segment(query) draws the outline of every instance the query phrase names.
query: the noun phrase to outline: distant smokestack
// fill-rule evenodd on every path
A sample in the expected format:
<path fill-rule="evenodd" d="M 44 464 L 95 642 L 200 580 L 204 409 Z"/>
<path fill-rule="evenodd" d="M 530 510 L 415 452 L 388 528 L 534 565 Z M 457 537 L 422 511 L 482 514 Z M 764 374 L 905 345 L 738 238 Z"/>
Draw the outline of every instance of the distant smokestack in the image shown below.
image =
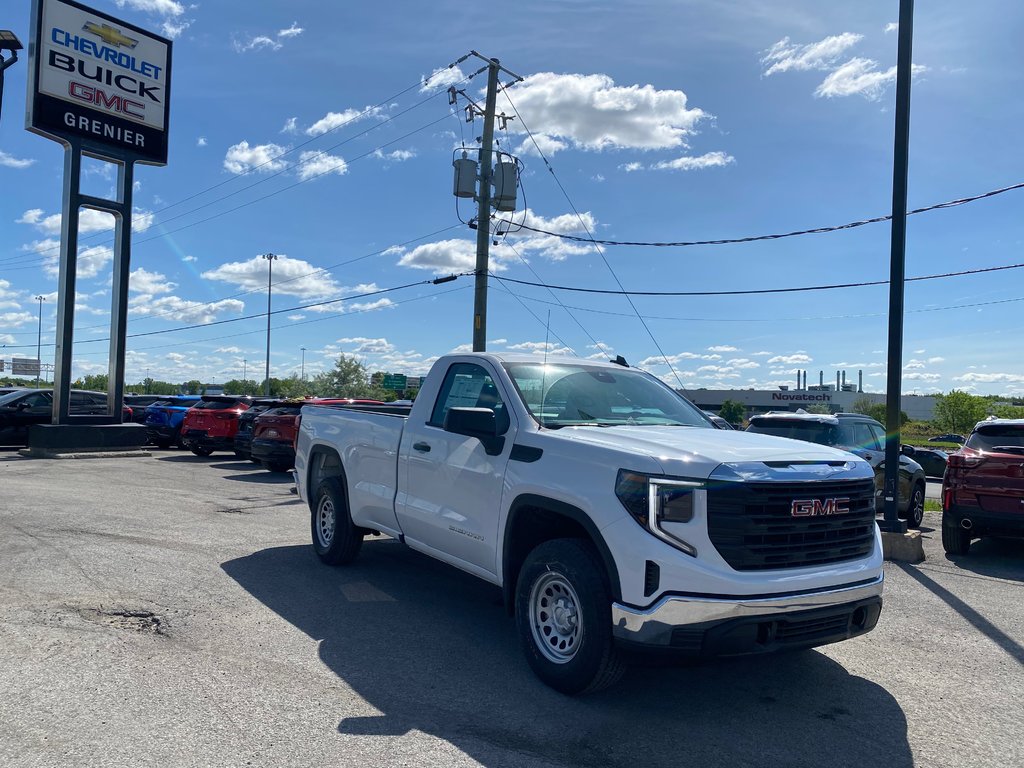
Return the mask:
<path fill-rule="evenodd" d="M 800 370 L 798 369 L 796 377 L 797 381 L 796 382 L 796 389 L 799 390 L 801 389 L 801 379 Z"/>
<path fill-rule="evenodd" d="M 863 394 L 863 370 L 858 370 L 858 392 Z"/>
<path fill-rule="evenodd" d="M 845 388 L 846 382 L 846 372 L 844 369 L 842 372 L 842 384 Z"/>
<path fill-rule="evenodd" d="M 837 369 L 836 376 L 836 390 L 840 392 L 840 373 Z"/>
<path fill-rule="evenodd" d="M 823 386 L 823 370 L 819 370 L 819 386 Z"/>
<path fill-rule="evenodd" d="M 807 372 L 805 369 L 803 372 L 803 389 L 806 390 L 807 388 Z"/>

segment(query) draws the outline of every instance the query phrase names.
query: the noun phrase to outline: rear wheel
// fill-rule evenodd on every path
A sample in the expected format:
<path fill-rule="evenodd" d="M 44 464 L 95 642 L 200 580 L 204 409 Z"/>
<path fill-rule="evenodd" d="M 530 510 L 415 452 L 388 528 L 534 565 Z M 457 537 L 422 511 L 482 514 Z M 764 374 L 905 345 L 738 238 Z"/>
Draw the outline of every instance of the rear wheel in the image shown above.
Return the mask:
<path fill-rule="evenodd" d="M 907 523 L 909 528 L 918 530 L 923 522 L 924 511 L 925 495 L 924 485 L 918 484 L 914 486 L 907 512 Z"/>
<path fill-rule="evenodd" d="M 972 537 L 970 531 L 964 529 L 958 524 L 956 520 L 948 519 L 944 515 L 942 526 L 942 543 L 946 554 L 963 556 L 968 554 L 971 545 Z"/>
<path fill-rule="evenodd" d="M 157 447 L 161 449 L 167 449 L 172 445 L 171 441 L 163 440 L 156 440 L 154 442 Z"/>
<path fill-rule="evenodd" d="M 290 465 L 286 463 L 265 461 L 262 463 L 265 469 L 272 472 L 279 473 L 283 473 L 287 472 L 291 469 Z"/>
<path fill-rule="evenodd" d="M 542 543 L 529 554 L 519 575 L 516 589 L 515 610 L 521 645 L 531 668 L 543 682 L 562 693 L 571 694 L 596 691 L 611 685 L 621 677 L 625 667 L 612 638 L 611 596 L 598 555 L 589 543 L 579 539 L 557 539 Z"/>
<path fill-rule="evenodd" d="M 340 478 L 332 477 L 322 481 L 317 490 L 311 512 L 311 530 L 313 547 L 320 560 L 329 565 L 344 565 L 352 562 L 356 557 L 362 544 L 365 530 L 355 525 L 349 512 L 344 484 Z"/>
<path fill-rule="evenodd" d="M 204 457 L 210 456 L 213 452 L 213 450 L 208 448 L 200 447 L 190 447 L 191 452 L 197 456 Z"/>

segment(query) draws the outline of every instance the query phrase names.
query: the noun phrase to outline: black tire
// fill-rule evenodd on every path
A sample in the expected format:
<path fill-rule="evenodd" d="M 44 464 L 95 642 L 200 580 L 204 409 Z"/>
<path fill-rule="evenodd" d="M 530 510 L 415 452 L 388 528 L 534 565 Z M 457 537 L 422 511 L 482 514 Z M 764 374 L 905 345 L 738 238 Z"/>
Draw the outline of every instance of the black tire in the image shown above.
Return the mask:
<path fill-rule="evenodd" d="M 210 456 L 213 452 L 213 450 L 208 448 L 198 447 L 190 447 L 191 452 L 197 456 L 204 457 Z"/>
<path fill-rule="evenodd" d="M 313 548 L 320 560 L 326 564 L 334 566 L 351 563 L 357 556 L 363 541 L 365 530 L 354 525 L 349 511 L 344 483 L 341 478 L 331 477 L 321 482 L 314 496 L 311 511 L 311 533 Z"/>
<path fill-rule="evenodd" d="M 923 522 L 924 516 L 925 490 L 923 485 L 915 483 L 911 496 L 906 515 L 908 528 L 913 529 L 919 529 Z"/>
<path fill-rule="evenodd" d="M 285 463 L 264 461 L 262 464 L 264 468 L 271 472 L 278 473 L 286 473 L 292 468 L 290 464 Z"/>
<path fill-rule="evenodd" d="M 944 514 L 942 526 L 942 542 L 945 552 L 950 555 L 954 555 L 963 556 L 968 554 L 972 540 L 971 532 L 966 530 L 959 526 L 956 520 L 948 520 Z"/>
<path fill-rule="evenodd" d="M 589 542 L 579 539 L 555 539 L 540 544 L 527 557 L 518 577 L 515 596 L 515 612 L 521 646 L 529 664 L 537 676 L 550 687 L 569 695 L 596 691 L 614 684 L 623 674 L 626 666 L 612 639 L 611 594 L 604 570 L 596 551 Z M 554 605 L 560 616 L 549 610 Z"/>
<path fill-rule="evenodd" d="M 154 441 L 154 443 L 158 448 L 163 449 L 167 449 L 171 446 L 172 442 L 165 440 Z"/>

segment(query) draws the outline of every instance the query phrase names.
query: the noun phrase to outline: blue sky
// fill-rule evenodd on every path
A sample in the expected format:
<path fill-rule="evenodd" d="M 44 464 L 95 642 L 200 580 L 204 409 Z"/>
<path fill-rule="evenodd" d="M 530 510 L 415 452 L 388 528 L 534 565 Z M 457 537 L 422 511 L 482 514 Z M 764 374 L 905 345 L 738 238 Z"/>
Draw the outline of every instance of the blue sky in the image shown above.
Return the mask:
<path fill-rule="evenodd" d="M 526 78 L 507 92 L 519 115 L 496 138 L 524 164 L 516 219 L 552 232 L 643 242 L 731 238 L 839 224 L 890 212 L 897 2 L 706 1 L 589 2 L 546 0 L 493 8 L 488 17 L 454 2 L 328 3 L 310 1 L 190 4 L 173 0 L 94 0 L 93 7 L 175 38 L 169 161 L 165 168 L 138 166 L 129 334 L 152 334 L 128 339 L 127 378 L 218 381 L 263 375 L 266 317 L 211 324 L 266 312 L 266 252 L 276 252 L 274 310 L 369 294 L 273 316 L 272 376 L 298 373 L 304 346 L 306 375 L 328 368 L 340 352 L 358 356 L 371 369 L 419 375 L 437 357 L 472 341 L 472 278 L 378 292 L 472 268 L 475 233 L 462 224 L 474 211 L 451 195 L 453 150 L 476 147 L 482 121 L 467 124 L 444 92 L 449 75 L 473 73 L 476 58 L 423 82 L 474 48 Z M 491 280 L 488 325 L 489 349 L 567 351 L 582 357 L 618 355 L 688 389 L 792 386 L 798 368 L 834 381 L 836 369 L 864 370 L 865 390 L 885 390 L 887 286 L 739 297 L 634 297 L 650 335 L 623 296 L 563 292 Z M 1024 7 L 1010 0 L 965 4 L 951 0 L 917 4 L 909 198 L 911 209 L 1023 182 L 1024 58 L 1019 45 Z M 521 230 L 500 238 L 490 268 L 501 278 L 601 289 L 706 291 L 802 286 L 883 280 L 888 276 L 890 226 L 876 223 L 859 229 L 748 244 L 678 248 L 588 245 Z M 34 357 L 39 294 L 44 296 L 42 343 L 53 342 L 63 148 L 23 129 L 27 60 L 8 68 L 0 134 L 0 345 L 0 357 Z M 906 289 L 904 392 L 1024 393 L 1021 269 L 912 283 Z M 1022 263 L 1023 189 L 956 208 L 909 217 L 906 275 L 917 276 Z M 83 216 L 74 375 L 104 371 L 109 322 L 110 219 Z M 0 22 L 28 42 L 30 1 L 12 0 Z M 90 162 L 84 191 L 108 196 L 114 182 L 110 166 Z M 458 85 L 481 104 L 485 79 L 480 76 Z M 549 172 L 525 128 L 547 156 Z"/>

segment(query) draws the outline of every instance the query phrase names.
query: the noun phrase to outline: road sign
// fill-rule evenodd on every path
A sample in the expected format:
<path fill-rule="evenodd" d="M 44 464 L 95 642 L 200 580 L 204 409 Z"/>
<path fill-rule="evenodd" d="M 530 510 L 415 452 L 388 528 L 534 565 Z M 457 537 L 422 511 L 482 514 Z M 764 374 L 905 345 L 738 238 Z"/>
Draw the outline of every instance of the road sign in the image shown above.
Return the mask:
<path fill-rule="evenodd" d="M 38 376 L 40 372 L 40 368 L 39 361 L 35 359 L 30 359 L 12 358 L 12 375 Z"/>
<path fill-rule="evenodd" d="M 400 374 L 388 374 L 383 377 L 381 385 L 382 388 L 391 390 L 400 391 L 405 390 L 407 385 L 407 376 Z"/>

